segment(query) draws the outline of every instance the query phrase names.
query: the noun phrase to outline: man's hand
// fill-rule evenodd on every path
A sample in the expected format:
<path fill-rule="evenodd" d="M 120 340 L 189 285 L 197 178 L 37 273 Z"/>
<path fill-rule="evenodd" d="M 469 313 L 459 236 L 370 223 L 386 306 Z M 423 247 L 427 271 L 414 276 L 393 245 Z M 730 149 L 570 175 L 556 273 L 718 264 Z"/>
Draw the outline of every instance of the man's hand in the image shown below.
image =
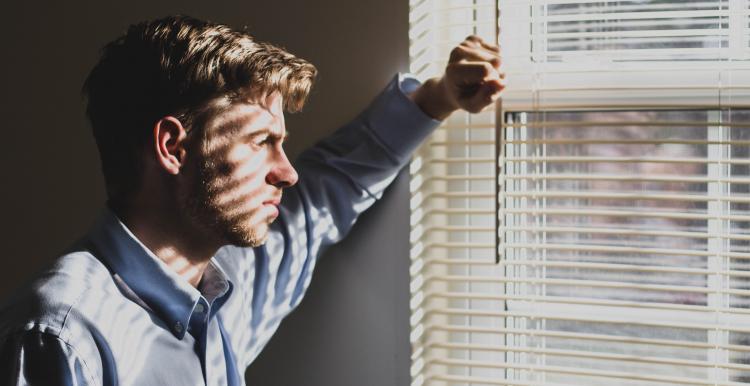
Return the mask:
<path fill-rule="evenodd" d="M 468 37 L 451 51 L 449 62 L 442 77 L 429 79 L 418 89 L 410 95 L 411 99 L 427 114 L 436 119 L 441 120 L 446 118 L 457 109 L 463 109 L 472 113 L 477 113 L 497 99 L 505 86 L 504 80 L 505 74 L 500 71 L 501 62 L 500 47 L 486 42 L 474 35 Z"/>

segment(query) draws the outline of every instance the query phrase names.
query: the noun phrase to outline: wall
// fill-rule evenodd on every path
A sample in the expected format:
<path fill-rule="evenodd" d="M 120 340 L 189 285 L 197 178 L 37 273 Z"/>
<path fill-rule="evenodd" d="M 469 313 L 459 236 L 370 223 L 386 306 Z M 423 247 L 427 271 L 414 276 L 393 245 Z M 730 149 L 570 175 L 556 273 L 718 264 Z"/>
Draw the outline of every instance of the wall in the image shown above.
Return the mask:
<path fill-rule="evenodd" d="M 2 134 L 2 176 L 0 229 L 3 235 L 5 280 L 0 283 L 0 297 L 4 297 L 40 269 L 89 226 L 104 201 L 98 158 L 89 127 L 84 119 L 79 89 L 101 46 L 121 33 L 132 22 L 179 12 L 240 27 L 246 25 L 255 36 L 283 46 L 317 65 L 321 75 L 305 111 L 287 118 L 291 135 L 288 150 L 293 155 L 356 115 L 396 72 L 408 69 L 407 0 L 379 0 L 263 1 L 223 2 L 163 0 L 157 3 L 144 1 L 110 2 L 79 1 L 7 2 L 3 4 L 4 21 L 0 26 L 0 46 L 4 50 L 0 61 Z M 328 252 L 320 264 L 303 306 L 285 321 L 269 346 L 248 372 L 248 385 L 408 385 L 408 223 L 407 182 L 403 172 L 383 201 L 364 216 L 346 241 Z"/>

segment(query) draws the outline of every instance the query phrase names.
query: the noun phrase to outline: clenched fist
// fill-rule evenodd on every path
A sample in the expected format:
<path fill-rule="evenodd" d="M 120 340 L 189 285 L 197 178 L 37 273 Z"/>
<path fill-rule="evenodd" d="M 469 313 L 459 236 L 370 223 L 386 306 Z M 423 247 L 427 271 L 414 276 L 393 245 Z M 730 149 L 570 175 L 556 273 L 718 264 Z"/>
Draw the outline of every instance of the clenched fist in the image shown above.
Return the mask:
<path fill-rule="evenodd" d="M 474 113 L 478 112 L 498 98 L 505 85 L 504 80 L 505 74 L 499 70 L 502 62 L 499 47 L 484 41 L 480 38 L 472 35 L 468 37 L 451 51 L 449 62 L 442 77 L 429 79 L 410 96 L 424 112 L 436 119 L 441 120 L 446 119 L 454 110 L 461 109 Z"/>

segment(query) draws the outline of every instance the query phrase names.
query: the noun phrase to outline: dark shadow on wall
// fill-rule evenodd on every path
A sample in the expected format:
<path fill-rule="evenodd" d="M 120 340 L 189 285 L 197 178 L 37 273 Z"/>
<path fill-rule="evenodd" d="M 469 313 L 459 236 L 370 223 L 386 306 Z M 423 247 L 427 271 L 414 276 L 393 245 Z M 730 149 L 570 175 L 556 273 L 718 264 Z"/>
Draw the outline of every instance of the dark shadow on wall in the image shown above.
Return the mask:
<path fill-rule="evenodd" d="M 5 50 L 0 65 L 3 129 L 0 201 L 3 205 L 0 226 L 4 241 L 5 279 L 0 284 L 0 297 L 7 296 L 86 231 L 104 203 L 104 191 L 95 144 L 84 115 L 79 87 L 96 60 L 101 46 L 124 31 L 131 22 L 179 13 L 247 28 L 260 39 L 273 42 L 314 63 L 321 73 L 304 112 L 287 117 L 291 138 L 287 147 L 291 157 L 357 114 L 386 85 L 395 72 L 408 69 L 408 2 L 404 0 L 361 0 L 208 2 L 192 0 L 98 2 L 76 1 L 15 2 L 4 5 L 5 20 L 0 26 L 0 45 Z M 381 203 L 362 218 L 347 241 L 329 251 L 319 266 L 306 300 L 288 320 L 249 372 L 249 385 L 408 385 L 408 187 L 403 174 Z"/>

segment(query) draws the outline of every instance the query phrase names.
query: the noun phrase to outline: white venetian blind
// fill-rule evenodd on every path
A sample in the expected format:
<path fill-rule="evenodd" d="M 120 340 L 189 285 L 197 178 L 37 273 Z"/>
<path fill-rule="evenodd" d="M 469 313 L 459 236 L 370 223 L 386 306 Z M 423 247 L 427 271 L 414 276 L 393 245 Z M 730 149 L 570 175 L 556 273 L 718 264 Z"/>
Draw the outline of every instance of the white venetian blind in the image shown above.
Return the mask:
<path fill-rule="evenodd" d="M 471 33 L 494 42 L 498 24 L 509 88 L 496 108 L 474 115 L 455 113 L 416 154 L 412 163 L 412 385 L 750 385 L 750 108 L 750 26 L 748 0 L 686 1 L 662 0 L 625 1 L 521 0 L 500 1 L 412 0 L 410 18 L 412 72 L 423 78 L 440 75 L 451 48 Z"/>

